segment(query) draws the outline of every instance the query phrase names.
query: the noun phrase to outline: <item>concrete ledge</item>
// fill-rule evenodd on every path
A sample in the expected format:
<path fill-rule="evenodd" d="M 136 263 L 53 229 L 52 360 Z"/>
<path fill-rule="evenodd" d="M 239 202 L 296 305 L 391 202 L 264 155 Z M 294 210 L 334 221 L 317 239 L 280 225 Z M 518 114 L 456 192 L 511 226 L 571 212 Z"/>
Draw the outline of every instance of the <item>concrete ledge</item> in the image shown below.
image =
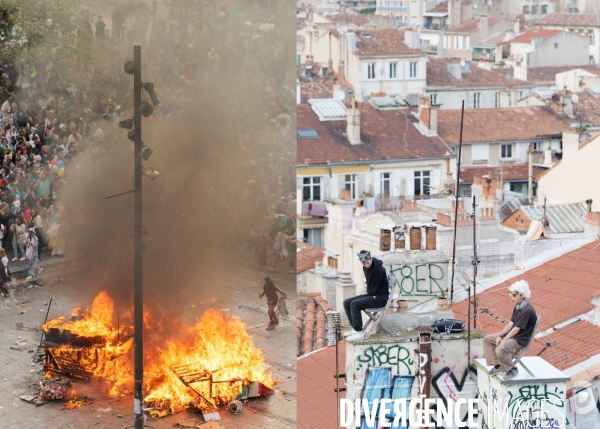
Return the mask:
<path fill-rule="evenodd" d="M 405 314 L 401 313 L 388 313 L 383 316 L 379 324 L 382 324 L 392 332 L 397 331 L 397 332 L 412 331 L 419 326 L 430 326 L 439 319 L 454 319 L 454 313 L 450 310 L 446 310 L 444 311 L 435 311 L 427 313 L 409 313 Z"/>

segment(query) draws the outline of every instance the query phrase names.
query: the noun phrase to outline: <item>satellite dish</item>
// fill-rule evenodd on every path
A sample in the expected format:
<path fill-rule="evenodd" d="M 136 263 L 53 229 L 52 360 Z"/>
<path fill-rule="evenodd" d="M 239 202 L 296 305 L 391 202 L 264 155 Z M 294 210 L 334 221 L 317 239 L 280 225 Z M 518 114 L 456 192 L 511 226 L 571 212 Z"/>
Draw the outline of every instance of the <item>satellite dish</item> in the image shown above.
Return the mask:
<path fill-rule="evenodd" d="M 461 67 L 465 67 L 466 64 L 464 60 L 461 60 L 460 63 Z"/>
<path fill-rule="evenodd" d="M 573 103 L 577 103 L 579 100 L 579 98 L 577 94 L 573 94 L 572 97 L 572 99 Z"/>

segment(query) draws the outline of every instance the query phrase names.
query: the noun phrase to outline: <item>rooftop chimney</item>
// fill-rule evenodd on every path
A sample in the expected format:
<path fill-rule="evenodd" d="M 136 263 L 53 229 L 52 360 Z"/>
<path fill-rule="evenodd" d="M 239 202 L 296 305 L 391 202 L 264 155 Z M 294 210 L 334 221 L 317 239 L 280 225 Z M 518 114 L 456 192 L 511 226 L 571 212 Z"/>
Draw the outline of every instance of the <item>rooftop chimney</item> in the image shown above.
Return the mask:
<path fill-rule="evenodd" d="M 453 78 L 457 80 L 462 80 L 462 70 L 460 62 L 460 58 L 453 58 L 448 62 L 447 69 L 448 71 Z"/>
<path fill-rule="evenodd" d="M 347 114 L 347 129 L 346 136 L 351 145 L 357 145 L 361 143 L 360 134 L 360 111 L 356 107 L 355 100 L 353 96 L 352 99 L 351 108 L 348 109 Z"/>
<path fill-rule="evenodd" d="M 437 120 L 439 105 L 431 105 L 430 101 L 428 97 L 421 97 L 419 107 L 419 119 L 420 125 L 426 129 L 431 132 L 437 133 Z"/>
<path fill-rule="evenodd" d="M 489 31 L 488 22 L 488 16 L 486 15 L 480 15 L 479 18 L 478 27 L 480 31 L 480 40 L 484 40 L 488 38 Z"/>

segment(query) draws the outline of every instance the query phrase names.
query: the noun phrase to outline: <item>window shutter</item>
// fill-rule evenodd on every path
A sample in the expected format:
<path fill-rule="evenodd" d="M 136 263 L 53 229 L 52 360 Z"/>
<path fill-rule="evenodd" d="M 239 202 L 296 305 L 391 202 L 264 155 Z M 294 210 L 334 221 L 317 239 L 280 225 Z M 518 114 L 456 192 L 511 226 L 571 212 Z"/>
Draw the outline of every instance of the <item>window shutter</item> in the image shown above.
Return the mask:
<path fill-rule="evenodd" d="M 469 92 L 467 93 L 468 101 L 468 108 L 474 108 L 473 97 L 473 93 Z"/>
<path fill-rule="evenodd" d="M 443 94 L 441 93 L 439 93 L 437 99 L 438 104 L 443 104 Z"/>
<path fill-rule="evenodd" d="M 432 188 L 430 193 L 434 194 L 438 194 L 441 184 L 441 171 L 438 169 L 434 169 L 433 172 L 432 182 L 431 185 L 432 187 L 436 187 L 436 189 Z"/>
<path fill-rule="evenodd" d="M 381 192 L 380 187 L 381 173 L 377 171 L 375 171 L 371 174 L 373 174 L 373 196 L 378 196 Z"/>
<path fill-rule="evenodd" d="M 330 180 L 330 198 L 339 198 L 340 194 L 340 188 L 339 184 L 344 180 L 345 176 L 343 175 L 333 175 L 333 176 Z"/>
<path fill-rule="evenodd" d="M 490 95 L 490 108 L 495 108 L 496 106 L 496 92 L 491 92 Z"/>
<path fill-rule="evenodd" d="M 489 159 L 489 144 L 478 143 L 476 144 L 471 145 L 472 151 L 472 162 L 477 161 L 488 161 Z"/>
<path fill-rule="evenodd" d="M 453 109 L 457 109 L 461 108 L 460 103 L 460 95 L 457 93 L 452 93 L 451 96 L 451 108 Z"/>
<path fill-rule="evenodd" d="M 323 188 L 322 190 L 323 192 L 321 196 L 321 200 L 323 200 L 326 198 L 331 198 L 330 195 L 330 179 L 329 175 L 324 175 L 326 176 L 321 176 L 321 180 Z"/>
<path fill-rule="evenodd" d="M 411 199 L 414 195 L 414 172 L 409 170 L 408 174 L 406 192 L 406 197 Z"/>
<path fill-rule="evenodd" d="M 398 171 L 393 171 L 392 174 L 392 179 L 391 188 L 390 193 L 391 191 L 391 196 L 395 197 L 400 195 L 400 172 Z"/>
<path fill-rule="evenodd" d="M 487 94 L 486 92 L 482 92 L 480 96 L 480 108 L 486 108 L 488 107 L 487 102 Z"/>
<path fill-rule="evenodd" d="M 364 62 L 362 64 L 362 80 L 368 80 L 368 63 Z"/>
<path fill-rule="evenodd" d="M 358 192 L 357 198 L 363 197 L 362 196 L 365 191 L 365 173 L 359 173 L 361 174 L 357 174 L 357 194 Z"/>

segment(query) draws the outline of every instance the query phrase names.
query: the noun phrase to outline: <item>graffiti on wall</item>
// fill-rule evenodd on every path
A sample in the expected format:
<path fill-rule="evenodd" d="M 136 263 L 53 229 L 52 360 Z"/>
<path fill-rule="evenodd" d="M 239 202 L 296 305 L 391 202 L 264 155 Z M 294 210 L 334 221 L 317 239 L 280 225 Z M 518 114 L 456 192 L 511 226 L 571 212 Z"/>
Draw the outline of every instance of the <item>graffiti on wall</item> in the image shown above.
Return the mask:
<path fill-rule="evenodd" d="M 365 373 L 365 383 L 361 395 L 361 399 L 367 399 L 369 405 L 369 409 L 372 409 L 374 400 L 389 399 L 393 402 L 397 400 L 404 400 L 404 407 L 408 409 L 408 401 L 411 396 L 411 391 L 415 376 L 397 375 L 392 376 L 392 372 L 391 368 L 378 368 L 368 367 Z M 379 428 L 383 422 L 378 422 L 376 417 L 374 425 L 368 425 L 365 419 L 364 408 L 361 412 L 361 429 L 375 428 Z M 393 407 L 388 407 L 389 413 L 386 414 L 386 420 L 393 422 L 396 416 Z M 376 416 L 379 416 L 379 404 L 376 409 Z M 393 426 L 404 429 L 408 426 Z"/>
<path fill-rule="evenodd" d="M 447 270 L 444 264 L 439 264 L 430 263 L 426 264 L 422 264 L 404 265 L 396 267 L 392 266 L 389 272 L 394 275 L 401 295 L 428 296 L 436 295 L 441 292 L 445 291 L 447 287 L 446 274 Z"/>
<path fill-rule="evenodd" d="M 382 345 L 372 346 L 365 349 L 356 358 L 356 367 L 359 371 L 363 366 L 376 367 L 390 367 L 394 370 L 393 375 L 411 375 L 414 362 L 409 351 L 406 347 L 396 344 L 389 345 L 381 344 Z"/>
<path fill-rule="evenodd" d="M 416 396 L 410 394 L 416 377 L 409 375 L 393 375 L 394 368 L 390 367 L 373 367 L 369 365 L 365 372 L 365 380 L 360 399 L 367 399 L 370 408 L 376 399 L 404 400 L 404 405 L 407 409 L 409 399 Z M 462 398 L 478 398 L 478 393 L 477 387 L 468 376 L 469 370 L 465 370 L 459 381 L 454 374 L 454 367 L 445 367 L 436 373 L 432 378 L 432 385 L 438 396 L 442 398 L 447 407 L 454 406 L 455 401 Z M 365 419 L 365 412 L 361 409 L 361 429 L 381 427 L 381 422 L 375 421 L 375 425 L 368 425 Z M 388 422 L 393 422 L 396 417 L 393 407 L 388 407 L 389 412 L 385 415 Z M 467 412 L 466 407 L 464 413 L 461 417 L 461 421 L 467 423 Z M 476 371 L 471 366 L 470 371 L 476 378 Z M 447 429 L 443 426 L 435 426 L 440 429 Z M 378 417 L 379 408 L 375 409 Z M 402 426 L 392 426 L 399 427 L 406 428 Z"/>

